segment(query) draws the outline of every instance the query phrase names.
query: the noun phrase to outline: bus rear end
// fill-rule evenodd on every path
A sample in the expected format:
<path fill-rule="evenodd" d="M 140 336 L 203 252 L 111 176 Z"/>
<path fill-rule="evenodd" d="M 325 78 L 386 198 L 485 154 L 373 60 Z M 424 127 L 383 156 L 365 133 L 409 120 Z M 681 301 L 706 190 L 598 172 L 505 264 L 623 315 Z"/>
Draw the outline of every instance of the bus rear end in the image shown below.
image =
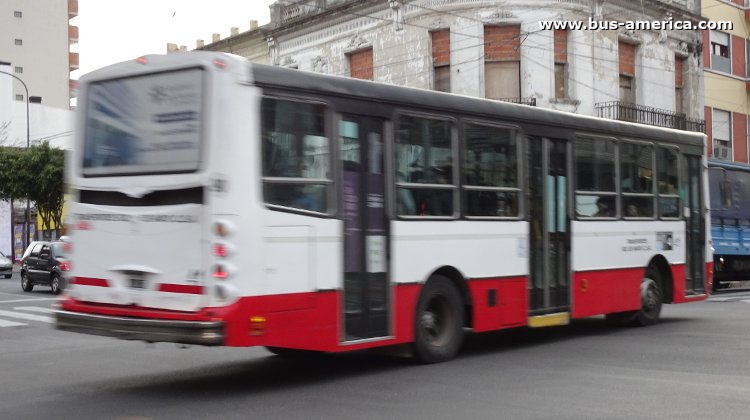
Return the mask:
<path fill-rule="evenodd" d="M 211 101 L 222 77 L 237 77 L 243 67 L 237 63 L 235 75 L 223 71 L 226 63 L 210 55 L 198 55 L 191 61 L 167 56 L 148 56 L 129 63 L 121 63 L 93 73 L 83 80 L 77 122 L 77 145 L 68 165 L 68 180 L 72 198 L 68 222 L 72 239 L 73 280 L 57 314 L 57 329 L 129 339 L 211 345 L 225 344 L 222 313 L 228 310 L 228 297 L 212 286 L 213 277 L 222 275 L 216 268 L 211 227 L 217 222 L 208 191 L 212 186 L 209 140 L 217 131 L 212 125 Z"/>

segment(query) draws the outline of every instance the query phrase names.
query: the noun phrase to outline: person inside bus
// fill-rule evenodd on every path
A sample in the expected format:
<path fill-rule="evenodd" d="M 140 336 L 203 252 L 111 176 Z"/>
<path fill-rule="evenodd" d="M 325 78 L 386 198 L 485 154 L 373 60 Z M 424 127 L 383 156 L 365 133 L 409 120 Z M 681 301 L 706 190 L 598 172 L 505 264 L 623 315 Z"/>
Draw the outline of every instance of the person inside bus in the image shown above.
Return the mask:
<path fill-rule="evenodd" d="M 431 199 L 430 206 L 431 210 L 430 215 L 445 216 L 449 216 L 453 214 L 453 191 L 449 189 L 436 189 L 431 191 Z M 449 164 L 441 167 L 433 167 L 432 170 L 434 182 L 437 184 L 451 184 L 450 180 L 452 176 L 452 168 Z"/>
<path fill-rule="evenodd" d="M 610 205 L 608 204 L 609 200 L 604 197 L 599 197 L 596 202 L 597 210 L 593 217 L 614 217 L 614 213 Z"/>
<path fill-rule="evenodd" d="M 411 190 L 405 188 L 397 187 L 398 195 L 398 211 L 400 215 L 416 215 L 416 204 Z M 406 177 L 402 172 L 398 171 L 396 174 L 396 179 L 398 183 L 406 182 Z"/>

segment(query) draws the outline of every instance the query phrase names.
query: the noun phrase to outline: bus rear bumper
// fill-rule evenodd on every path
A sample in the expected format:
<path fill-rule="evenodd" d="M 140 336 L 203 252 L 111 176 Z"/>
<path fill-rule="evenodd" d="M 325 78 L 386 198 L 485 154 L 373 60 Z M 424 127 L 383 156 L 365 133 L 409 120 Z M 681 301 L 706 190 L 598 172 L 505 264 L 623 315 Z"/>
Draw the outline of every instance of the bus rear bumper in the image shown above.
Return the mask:
<path fill-rule="evenodd" d="M 56 328 L 60 330 L 103 336 L 113 337 L 126 340 L 140 340 L 148 342 L 168 342 L 211 346 L 224 345 L 224 322 L 206 321 L 160 320 L 110 316 L 59 310 L 55 312 L 56 318 Z"/>

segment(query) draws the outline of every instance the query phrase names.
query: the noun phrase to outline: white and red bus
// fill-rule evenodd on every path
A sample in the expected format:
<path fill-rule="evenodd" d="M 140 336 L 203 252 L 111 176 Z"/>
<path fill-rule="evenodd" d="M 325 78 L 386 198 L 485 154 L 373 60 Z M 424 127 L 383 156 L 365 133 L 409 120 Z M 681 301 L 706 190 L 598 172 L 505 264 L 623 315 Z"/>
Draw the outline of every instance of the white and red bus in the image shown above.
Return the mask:
<path fill-rule="evenodd" d="M 335 352 L 410 343 L 418 360 L 435 363 L 455 356 L 466 328 L 478 332 L 516 327 L 564 325 L 572 319 L 605 314 L 611 321 L 647 325 L 658 321 L 662 304 L 705 300 L 712 272 L 707 211 L 705 137 L 701 134 L 600 119 L 520 105 L 252 64 L 236 56 L 196 52 L 142 58 L 101 69 L 83 78 L 76 127 L 77 139 L 67 173 L 71 195 L 70 220 L 74 277 L 57 314 L 58 329 L 144 341 L 233 346 L 265 346 L 274 352 L 311 351 Z"/>

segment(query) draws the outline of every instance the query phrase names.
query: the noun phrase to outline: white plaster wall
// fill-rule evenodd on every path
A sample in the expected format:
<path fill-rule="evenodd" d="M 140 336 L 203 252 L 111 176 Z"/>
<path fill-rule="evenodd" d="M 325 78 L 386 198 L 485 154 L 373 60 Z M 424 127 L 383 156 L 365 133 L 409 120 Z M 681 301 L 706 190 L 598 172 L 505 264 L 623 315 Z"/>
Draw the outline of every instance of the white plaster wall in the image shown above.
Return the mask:
<path fill-rule="evenodd" d="M 421 0 L 404 4 L 405 24 L 398 30 L 391 10 L 380 5 L 357 11 L 357 15 L 371 15 L 374 19 L 343 13 L 300 30 L 288 32 L 278 38 L 278 56 L 281 62 L 293 62 L 300 70 L 312 70 L 345 76 L 349 74 L 346 53 L 372 46 L 374 54 L 374 77 L 376 81 L 428 89 L 433 88 L 430 29 L 451 28 L 451 91 L 457 94 L 484 97 L 483 33 L 485 24 L 522 24 L 521 63 L 521 97 L 536 97 L 537 105 L 588 115 L 596 115 L 595 104 L 619 100 L 618 40 L 625 30 L 569 31 L 568 82 L 569 101 L 550 100 L 554 95 L 554 54 L 553 31 L 540 31 L 539 20 L 588 20 L 592 15 L 591 1 L 530 0 L 497 2 L 474 0 Z M 636 61 L 636 98 L 638 104 L 674 111 L 674 57 L 681 41 L 698 41 L 701 35 L 683 31 L 672 31 L 661 37 L 659 32 L 635 31 L 635 42 L 640 43 Z M 701 59 L 690 54 L 685 88 L 691 101 L 686 104 L 688 116 L 702 119 L 702 84 L 699 73 Z M 619 20 L 661 20 L 666 18 L 659 13 L 638 7 L 633 9 L 632 2 L 612 0 L 604 3 L 603 17 L 614 16 Z M 325 60 L 327 66 L 314 68 L 313 62 Z"/>

